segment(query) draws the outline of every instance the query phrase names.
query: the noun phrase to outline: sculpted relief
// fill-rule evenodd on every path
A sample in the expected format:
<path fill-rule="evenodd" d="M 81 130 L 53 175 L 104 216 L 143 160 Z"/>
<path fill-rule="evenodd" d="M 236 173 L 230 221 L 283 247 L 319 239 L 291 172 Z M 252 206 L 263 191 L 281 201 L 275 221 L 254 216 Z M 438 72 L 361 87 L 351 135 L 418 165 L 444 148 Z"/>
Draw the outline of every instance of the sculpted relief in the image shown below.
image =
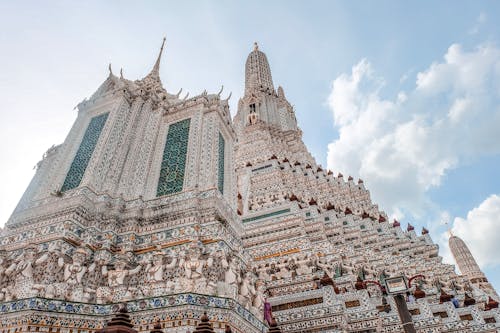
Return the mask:
<path fill-rule="evenodd" d="M 137 256 L 133 251 L 113 253 L 107 249 L 93 251 L 91 247 L 82 245 L 76 249 L 66 243 L 63 250 L 60 243 L 54 242 L 45 247 L 37 245 L 28 245 L 18 253 L 0 252 L 0 301 L 8 301 L 33 297 L 42 297 L 52 299 L 61 299 L 78 302 L 94 302 L 99 304 L 114 303 L 143 298 L 179 293 L 189 292 L 228 297 L 237 300 L 248 309 L 258 314 L 256 310 L 263 307 L 263 295 L 265 291 L 265 285 L 253 271 L 247 269 L 237 254 L 215 244 L 208 246 L 197 240 L 176 248 L 158 249 Z M 49 267 L 52 274 L 47 274 Z"/>

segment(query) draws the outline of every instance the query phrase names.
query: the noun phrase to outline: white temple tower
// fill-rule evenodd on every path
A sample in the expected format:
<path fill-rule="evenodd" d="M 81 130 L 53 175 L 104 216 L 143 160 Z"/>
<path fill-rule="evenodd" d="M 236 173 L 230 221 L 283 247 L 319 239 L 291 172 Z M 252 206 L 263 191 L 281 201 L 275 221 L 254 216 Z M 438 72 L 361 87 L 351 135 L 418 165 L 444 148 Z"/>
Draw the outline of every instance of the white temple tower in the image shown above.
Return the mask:
<path fill-rule="evenodd" d="M 453 235 L 450 231 L 449 245 L 450 249 L 455 260 L 462 275 L 466 276 L 472 284 L 487 292 L 492 293 L 498 297 L 494 289 L 488 281 L 486 277 L 480 268 L 471 252 L 464 241 L 460 237 Z"/>
<path fill-rule="evenodd" d="M 130 80 L 111 72 L 94 94 L 78 104 L 78 117 L 64 142 L 49 149 L 37 166 L 36 174 L 0 235 L 0 333 L 25 332 L 97 333 L 123 304 L 127 305 L 135 331 L 150 333 L 153 324 L 170 333 L 193 331 L 199 322 L 222 333 L 228 323 L 234 333 L 275 333 L 274 321 L 286 333 L 400 332 L 404 330 L 394 303 L 389 297 L 390 310 L 384 304 L 382 284 L 388 276 L 405 275 L 412 284 L 410 290 L 418 300 L 408 306 L 419 333 L 495 332 L 500 328 L 500 314 L 496 294 L 462 240 L 454 236 L 449 242 L 463 275 L 456 273 L 453 265 L 445 264 L 425 227 L 419 235 L 411 224 L 403 229 L 398 221 L 389 222 L 386 214 L 372 201 L 363 181 L 328 170 L 317 163 L 303 142 L 294 109 L 279 86 L 275 89 L 267 56 L 255 45 L 245 63 L 245 89 L 232 120 L 227 97 L 205 91 L 190 98 L 170 93 L 161 83 L 159 71 L 163 46 L 152 70 L 142 79 Z M 453 296 L 464 306 L 457 310 L 450 301 Z"/>

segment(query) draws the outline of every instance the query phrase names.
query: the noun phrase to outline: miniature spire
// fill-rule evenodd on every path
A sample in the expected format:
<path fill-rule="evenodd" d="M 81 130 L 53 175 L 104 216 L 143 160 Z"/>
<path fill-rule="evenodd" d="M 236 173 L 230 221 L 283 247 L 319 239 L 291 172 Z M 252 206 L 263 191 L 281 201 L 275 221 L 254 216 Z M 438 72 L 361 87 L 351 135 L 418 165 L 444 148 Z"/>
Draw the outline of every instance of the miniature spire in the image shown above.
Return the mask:
<path fill-rule="evenodd" d="M 160 66 L 161 58 L 163 51 L 166 39 L 166 37 L 164 37 L 163 40 L 158 57 L 153 68 L 148 76 L 153 76 L 159 78 L 159 70 Z"/>
<path fill-rule="evenodd" d="M 263 52 L 259 50 L 259 45 L 255 41 L 253 51 L 248 55 L 245 66 L 245 93 L 248 95 L 252 91 L 256 89 L 269 89 L 270 91 L 274 91 L 274 87 L 270 67 L 266 56 Z"/>
<path fill-rule="evenodd" d="M 465 243 L 462 239 L 450 233 L 450 237 L 448 243 L 450 250 L 459 268 L 461 273 L 471 279 L 483 278 L 484 276 L 471 252 Z"/>
<path fill-rule="evenodd" d="M 451 228 L 448 222 L 445 222 L 447 228 L 447 232 L 448 232 L 450 238 L 454 236 Z"/>

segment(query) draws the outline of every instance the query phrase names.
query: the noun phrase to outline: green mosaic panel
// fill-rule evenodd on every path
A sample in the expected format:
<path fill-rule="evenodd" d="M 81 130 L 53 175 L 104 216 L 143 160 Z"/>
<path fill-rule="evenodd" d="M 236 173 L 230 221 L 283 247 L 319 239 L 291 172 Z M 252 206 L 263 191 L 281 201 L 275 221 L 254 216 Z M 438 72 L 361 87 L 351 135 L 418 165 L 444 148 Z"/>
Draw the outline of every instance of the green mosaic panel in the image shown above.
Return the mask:
<path fill-rule="evenodd" d="M 90 122 L 83 137 L 82 141 L 71 165 L 60 192 L 63 192 L 75 188 L 79 186 L 100 136 L 102 130 L 106 122 L 109 112 L 101 115 L 93 117 Z"/>
<path fill-rule="evenodd" d="M 224 185 L 224 169 L 225 149 L 225 141 L 223 136 L 219 132 L 218 151 L 218 188 L 221 193 L 223 193 Z"/>
<path fill-rule="evenodd" d="M 290 209 L 283 209 L 285 210 L 281 210 L 265 214 L 253 217 L 243 219 L 242 222 L 245 223 L 254 221 L 262 219 L 279 215 L 290 212 Z"/>
<path fill-rule="evenodd" d="M 182 191 L 184 179 L 186 161 L 188 144 L 189 137 L 190 119 L 185 119 L 169 126 L 167 137 L 164 149 L 163 156 L 157 190 L 157 197 Z"/>

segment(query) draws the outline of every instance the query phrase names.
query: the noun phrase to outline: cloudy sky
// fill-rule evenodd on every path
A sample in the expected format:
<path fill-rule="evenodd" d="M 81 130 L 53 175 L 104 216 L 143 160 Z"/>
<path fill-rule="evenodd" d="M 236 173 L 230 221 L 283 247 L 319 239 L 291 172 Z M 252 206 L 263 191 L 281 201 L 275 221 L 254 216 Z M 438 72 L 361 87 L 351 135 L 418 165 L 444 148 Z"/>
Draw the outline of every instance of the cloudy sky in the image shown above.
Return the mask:
<path fill-rule="evenodd" d="M 75 105 L 93 93 L 106 77 L 109 62 L 117 74 L 122 67 L 126 79 L 143 78 L 153 65 L 163 36 L 168 38 L 161 69 L 162 80 L 167 90 L 177 92 L 181 87 L 192 96 L 205 90 L 216 92 L 224 85 L 226 93 L 233 92 L 232 113 L 243 90 L 245 60 L 255 40 L 268 56 L 275 84 L 282 85 L 289 100 L 295 105 L 299 124 L 304 132 L 304 140 L 319 162 L 336 172 L 362 178 L 381 208 L 403 223 L 430 229 L 433 239 L 440 244 L 442 257 L 451 262 L 447 246 L 446 223 L 467 242 L 482 268 L 496 287 L 500 290 L 500 245 L 497 229 L 500 225 L 500 25 L 500 3 L 492 1 L 313 1 L 160 1 L 139 2 L 119 1 L 51 2 L 0 1 L 0 155 L 0 226 L 5 223 L 34 173 L 33 168 L 50 146 L 62 142 L 76 116 Z"/>

